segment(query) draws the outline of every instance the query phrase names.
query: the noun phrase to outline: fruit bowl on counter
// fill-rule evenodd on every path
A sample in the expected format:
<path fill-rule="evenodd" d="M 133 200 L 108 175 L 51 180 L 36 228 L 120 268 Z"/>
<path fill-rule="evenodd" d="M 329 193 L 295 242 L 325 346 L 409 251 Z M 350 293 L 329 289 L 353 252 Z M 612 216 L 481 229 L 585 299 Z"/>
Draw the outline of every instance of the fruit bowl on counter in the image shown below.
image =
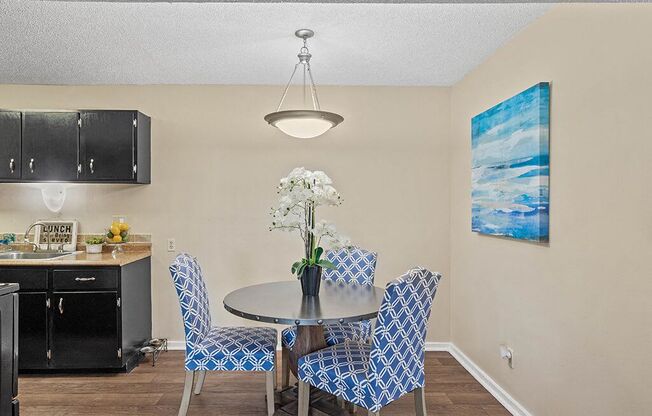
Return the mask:
<path fill-rule="evenodd" d="M 106 243 L 110 246 L 114 246 L 113 253 L 119 252 L 123 252 L 121 245 L 129 241 L 129 233 L 130 227 L 127 221 L 125 216 L 114 216 L 111 226 L 107 229 L 106 236 Z"/>

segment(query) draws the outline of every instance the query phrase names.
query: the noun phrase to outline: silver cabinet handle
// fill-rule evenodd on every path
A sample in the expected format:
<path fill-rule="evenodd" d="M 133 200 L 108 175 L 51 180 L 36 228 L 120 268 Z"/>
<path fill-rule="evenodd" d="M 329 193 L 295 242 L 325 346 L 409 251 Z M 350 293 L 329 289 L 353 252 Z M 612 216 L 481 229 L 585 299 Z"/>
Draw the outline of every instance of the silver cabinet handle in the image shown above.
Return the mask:
<path fill-rule="evenodd" d="M 64 313 L 63 306 L 63 298 L 61 298 L 60 297 L 58 307 L 61 315 L 62 314 Z"/>
<path fill-rule="evenodd" d="M 94 281 L 97 279 L 94 277 L 79 277 L 75 278 L 75 281 L 83 282 L 90 281 Z"/>
<path fill-rule="evenodd" d="M 94 172 L 94 160 L 95 159 L 91 158 L 89 164 L 90 173 L 93 174 Z"/>
<path fill-rule="evenodd" d="M 77 167 L 77 173 L 80 174 L 82 173 L 82 166 L 80 162 Z"/>
<path fill-rule="evenodd" d="M 29 164 L 30 173 L 34 173 L 35 161 L 33 158 L 31 158 Z"/>
<path fill-rule="evenodd" d="M 15 172 L 15 160 L 12 158 L 11 157 L 9 164 L 9 168 L 12 174 Z"/>

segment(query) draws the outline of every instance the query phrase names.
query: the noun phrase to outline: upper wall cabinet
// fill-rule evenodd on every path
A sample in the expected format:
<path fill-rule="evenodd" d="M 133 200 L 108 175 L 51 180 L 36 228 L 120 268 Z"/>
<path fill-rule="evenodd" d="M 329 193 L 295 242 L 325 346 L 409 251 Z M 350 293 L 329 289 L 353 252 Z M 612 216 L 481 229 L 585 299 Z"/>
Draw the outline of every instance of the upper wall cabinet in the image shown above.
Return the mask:
<path fill-rule="evenodd" d="M 21 178 L 21 113 L 14 111 L 0 111 L 0 180 L 5 181 L 19 181 Z"/>
<path fill-rule="evenodd" d="M 78 113 L 74 112 L 23 112 L 22 142 L 22 179 L 29 181 L 74 181 L 78 179 L 78 144 L 79 140 Z"/>
<path fill-rule="evenodd" d="M 102 111 L 91 110 L 80 112 L 80 143 L 81 179 L 89 181 L 127 182 L 150 183 L 149 165 L 150 145 L 150 127 L 149 118 L 137 112 L 129 111 Z"/>
<path fill-rule="evenodd" d="M 0 182 L 42 182 L 46 181 L 150 184 L 150 134 L 151 126 L 150 118 L 138 111 L 126 110 L 83 110 L 79 111 L 0 111 Z"/>

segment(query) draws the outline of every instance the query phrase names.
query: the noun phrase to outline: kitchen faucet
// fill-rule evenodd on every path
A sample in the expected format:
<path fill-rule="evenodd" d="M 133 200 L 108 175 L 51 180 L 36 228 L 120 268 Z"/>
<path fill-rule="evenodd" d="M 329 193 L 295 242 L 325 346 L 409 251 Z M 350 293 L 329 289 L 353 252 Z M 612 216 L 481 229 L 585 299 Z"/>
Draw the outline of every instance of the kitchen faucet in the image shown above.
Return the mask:
<path fill-rule="evenodd" d="M 30 242 L 28 236 L 31 230 L 37 226 L 41 226 L 42 231 L 46 232 L 47 236 L 47 251 L 51 251 L 51 245 L 50 232 L 45 223 L 41 221 L 36 221 L 28 227 L 24 234 L 24 243 L 32 245 L 34 253 L 39 250 L 39 244 L 36 242 Z"/>

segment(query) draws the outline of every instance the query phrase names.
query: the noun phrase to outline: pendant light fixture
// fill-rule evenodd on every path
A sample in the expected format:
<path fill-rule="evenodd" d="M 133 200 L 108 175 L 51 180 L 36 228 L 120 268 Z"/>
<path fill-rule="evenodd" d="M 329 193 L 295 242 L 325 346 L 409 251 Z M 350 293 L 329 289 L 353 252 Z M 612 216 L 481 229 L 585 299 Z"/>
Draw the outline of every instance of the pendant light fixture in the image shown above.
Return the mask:
<path fill-rule="evenodd" d="M 315 35 L 311 29 L 301 29 L 294 32 L 297 37 L 303 39 L 303 45 L 298 55 L 299 61 L 296 65 L 286 86 L 276 111 L 265 116 L 265 121 L 292 137 L 301 138 L 313 138 L 319 136 L 342 122 L 344 118 L 338 114 L 321 110 L 316 88 L 313 78 L 310 63 L 311 56 L 307 46 L 307 40 Z M 309 87 L 312 101 L 312 109 L 288 110 L 281 110 L 282 106 L 292 82 L 293 77 L 301 66 L 303 73 L 303 95 L 305 103 L 307 93 Z M 309 85 L 306 84 L 309 79 Z"/>

